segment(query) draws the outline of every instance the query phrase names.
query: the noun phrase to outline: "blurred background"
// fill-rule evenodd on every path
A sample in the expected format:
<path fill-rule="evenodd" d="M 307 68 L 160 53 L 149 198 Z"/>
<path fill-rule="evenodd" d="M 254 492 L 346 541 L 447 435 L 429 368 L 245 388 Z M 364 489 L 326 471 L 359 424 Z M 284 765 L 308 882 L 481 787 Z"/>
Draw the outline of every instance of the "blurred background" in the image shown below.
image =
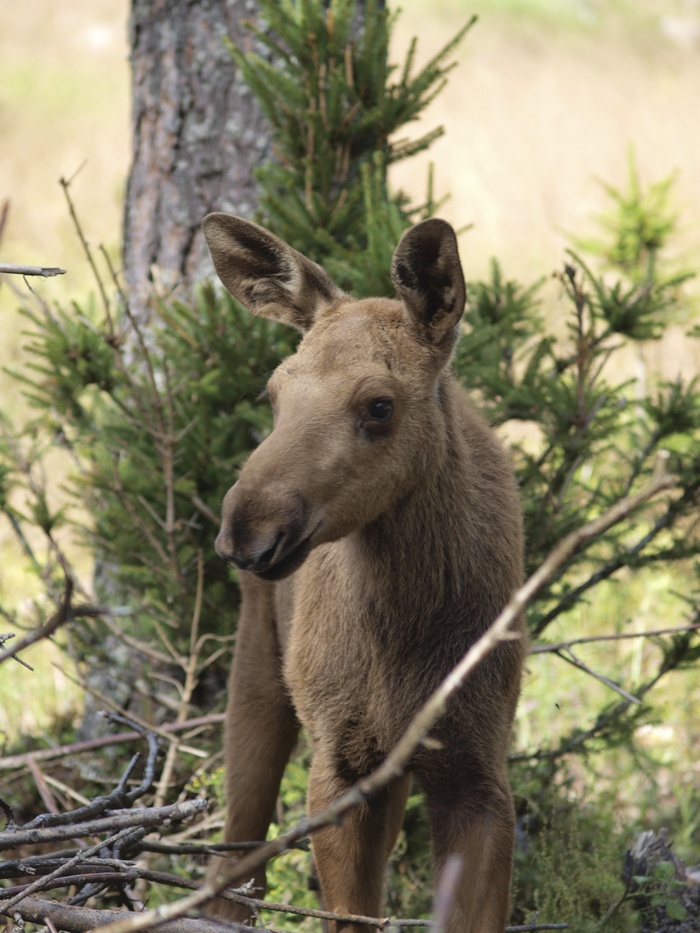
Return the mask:
<path fill-rule="evenodd" d="M 469 278 L 484 276 L 490 256 L 499 255 L 507 272 L 523 280 L 558 266 L 570 232 L 581 234 L 605 199 L 598 180 L 620 185 L 626 177 L 628 149 L 633 145 L 642 181 L 650 182 L 678 171 L 676 190 L 682 225 L 681 247 L 690 257 L 699 253 L 700 132 L 697 117 L 700 82 L 700 2 L 691 0 L 404 0 L 395 33 L 397 59 L 414 35 L 419 37 L 419 64 L 433 55 L 474 12 L 480 21 L 456 51 L 459 65 L 423 120 L 426 129 L 442 123 L 447 132 L 428 152 L 396 168 L 394 183 L 418 195 L 424 191 L 427 161 L 435 162 L 436 194 L 451 194 L 441 213 L 456 225 L 475 224 L 461 242 Z M 58 179 L 78 174 L 71 191 L 91 242 L 119 247 L 122 200 L 130 156 L 129 83 L 127 27 L 129 4 L 123 0 L 76 0 L 58 5 L 26 0 L 3 25 L 0 41 L 0 196 L 11 203 L 0 249 L 3 261 L 62 265 L 69 274 L 50 283 L 50 295 L 59 299 L 83 290 L 89 283 Z M 12 337 L 12 300 L 4 288 L 0 294 L 4 354 Z"/>

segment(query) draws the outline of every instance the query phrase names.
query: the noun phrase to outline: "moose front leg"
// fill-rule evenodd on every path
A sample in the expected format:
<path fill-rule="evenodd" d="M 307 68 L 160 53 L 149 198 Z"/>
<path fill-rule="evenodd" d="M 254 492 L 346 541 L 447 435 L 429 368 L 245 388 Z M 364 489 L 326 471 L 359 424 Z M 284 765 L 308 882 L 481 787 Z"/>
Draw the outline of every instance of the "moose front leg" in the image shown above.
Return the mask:
<path fill-rule="evenodd" d="M 448 933 L 503 933 L 510 913 L 510 891 L 514 838 L 514 813 L 511 793 L 506 778 L 491 778 L 486 781 L 458 788 L 425 787 L 431 826 L 436 867 L 438 879 L 448 855 L 455 854 L 461 858 L 462 868 L 447 929 Z"/>
<path fill-rule="evenodd" d="M 273 815 L 283 771 L 294 746 L 299 728 L 295 713 L 283 684 L 280 654 L 275 625 L 273 586 L 241 573 L 243 599 L 230 678 L 225 727 L 225 776 L 226 818 L 223 842 L 264 841 Z M 213 907 L 217 915 L 236 921 L 250 919 L 250 909 L 220 898 Z M 207 877 L 213 881 L 239 857 L 235 855 L 225 859 L 212 859 Z M 257 897 L 265 890 L 265 872 L 263 868 L 254 876 Z"/>
<path fill-rule="evenodd" d="M 337 913 L 376 917 L 380 915 L 385 867 L 401 828 L 410 782 L 409 776 L 404 776 L 368 802 L 346 814 L 340 824 L 327 827 L 312 836 L 312 846 L 325 909 Z M 314 752 L 309 778 L 308 800 L 309 812 L 313 814 L 323 809 L 343 794 L 350 786 L 348 781 L 339 775 L 330 758 Z M 329 933 L 367 933 L 368 926 L 329 921 Z"/>

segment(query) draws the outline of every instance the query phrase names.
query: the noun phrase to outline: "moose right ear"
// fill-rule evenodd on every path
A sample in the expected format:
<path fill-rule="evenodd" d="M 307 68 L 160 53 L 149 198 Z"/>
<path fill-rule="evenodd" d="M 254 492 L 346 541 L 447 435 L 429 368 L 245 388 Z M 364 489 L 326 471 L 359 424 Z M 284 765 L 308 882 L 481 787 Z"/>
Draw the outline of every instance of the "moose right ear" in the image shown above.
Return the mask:
<path fill-rule="evenodd" d="M 217 273 L 230 293 L 256 315 L 290 325 L 302 331 L 308 330 L 320 313 L 338 300 L 343 294 L 321 267 L 293 249 L 280 239 L 265 229 L 247 220 L 224 213 L 212 213 L 205 217 L 202 227 Z"/>
<path fill-rule="evenodd" d="M 392 280 L 414 329 L 432 346 L 450 350 L 456 338 L 458 325 L 463 313 L 466 296 L 466 289 L 454 231 L 446 221 L 433 218 L 424 221 L 406 231 L 396 249 L 392 261 Z"/>

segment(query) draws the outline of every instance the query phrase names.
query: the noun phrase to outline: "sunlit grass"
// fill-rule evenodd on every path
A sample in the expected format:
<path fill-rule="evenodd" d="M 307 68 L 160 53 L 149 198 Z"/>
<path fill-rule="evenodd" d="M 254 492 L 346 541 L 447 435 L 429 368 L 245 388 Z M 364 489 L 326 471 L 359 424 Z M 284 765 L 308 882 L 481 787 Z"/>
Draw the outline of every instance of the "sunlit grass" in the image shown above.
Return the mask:
<path fill-rule="evenodd" d="M 644 723 L 635 730 L 634 745 L 623 744 L 607 748 L 599 742 L 589 742 L 590 755 L 566 757 L 575 779 L 576 794 L 595 799 L 624 821 L 631 840 L 642 828 L 672 827 L 680 856 L 690 857 L 700 835 L 700 804 L 697 797 L 700 769 L 692 750 L 700 745 L 700 686 L 696 672 L 680 670 L 669 673 L 650 691 Z M 678 594 L 687 590 L 690 573 L 687 567 L 635 574 L 624 574 L 620 580 L 597 586 L 591 600 L 548 627 L 546 641 L 554 643 L 580 637 L 660 630 L 669 627 L 669 619 L 679 626 L 687 606 Z M 553 654 L 548 653 L 531 656 L 518 715 L 516 751 L 557 746 L 559 739 L 578 729 L 585 730 L 592 726 L 591 711 L 623 699 L 611 688 Z M 656 670 L 662 654 L 655 639 L 637 638 L 573 646 L 572 652 L 596 673 L 603 675 L 633 694 Z"/>
<path fill-rule="evenodd" d="M 56 723 L 64 723 L 74 717 L 82 707 L 84 695 L 81 689 L 66 676 L 64 669 L 69 666 L 66 656 L 59 646 L 50 642 L 41 642 L 22 652 L 22 659 L 32 667 L 32 671 L 12 660 L 4 662 L 0 679 L 0 748 L 11 748 L 15 750 L 22 739 L 43 740 L 47 746 L 63 740 Z M 21 637 L 21 632 L 17 631 L 17 638 Z"/>

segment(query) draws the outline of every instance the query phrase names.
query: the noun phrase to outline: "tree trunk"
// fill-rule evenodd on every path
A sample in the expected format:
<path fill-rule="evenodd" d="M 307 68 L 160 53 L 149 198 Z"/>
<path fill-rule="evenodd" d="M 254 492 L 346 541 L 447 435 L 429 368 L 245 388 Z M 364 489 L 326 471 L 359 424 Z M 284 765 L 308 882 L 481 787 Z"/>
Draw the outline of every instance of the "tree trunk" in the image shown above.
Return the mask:
<path fill-rule="evenodd" d="M 227 37 L 239 45 L 248 41 L 241 20 L 257 16 L 257 0 L 132 0 L 130 22 L 133 158 L 126 191 L 123 236 L 123 264 L 131 314 L 147 328 L 154 283 L 160 293 L 175 291 L 186 300 L 193 284 L 213 270 L 200 228 L 203 217 L 212 210 L 225 210 L 251 217 L 258 199 L 252 170 L 266 157 L 271 145 L 270 131 L 251 92 L 242 81 L 224 43 Z M 135 709 L 134 684 L 142 672 L 142 660 L 111 634 L 105 653 L 109 661 L 91 660 L 88 682 L 126 708 Z M 107 602 L 119 602 L 113 569 L 97 558 L 94 583 Z M 80 734 L 93 737 L 105 728 L 95 703 L 88 698 Z"/>
<path fill-rule="evenodd" d="M 253 95 L 241 80 L 224 43 L 227 36 L 238 44 L 248 41 L 242 27 L 243 18 L 256 18 L 256 0 L 132 0 L 130 35 L 133 93 L 133 161 L 127 185 L 124 221 L 124 270 L 132 311 L 141 323 L 149 319 L 149 298 L 154 283 L 167 290 L 183 288 L 185 295 L 193 283 L 209 271 L 209 259 L 200 230 L 201 219 L 211 210 L 227 210 L 250 217 L 258 202 L 252 169 L 269 153 L 270 135 Z"/>

